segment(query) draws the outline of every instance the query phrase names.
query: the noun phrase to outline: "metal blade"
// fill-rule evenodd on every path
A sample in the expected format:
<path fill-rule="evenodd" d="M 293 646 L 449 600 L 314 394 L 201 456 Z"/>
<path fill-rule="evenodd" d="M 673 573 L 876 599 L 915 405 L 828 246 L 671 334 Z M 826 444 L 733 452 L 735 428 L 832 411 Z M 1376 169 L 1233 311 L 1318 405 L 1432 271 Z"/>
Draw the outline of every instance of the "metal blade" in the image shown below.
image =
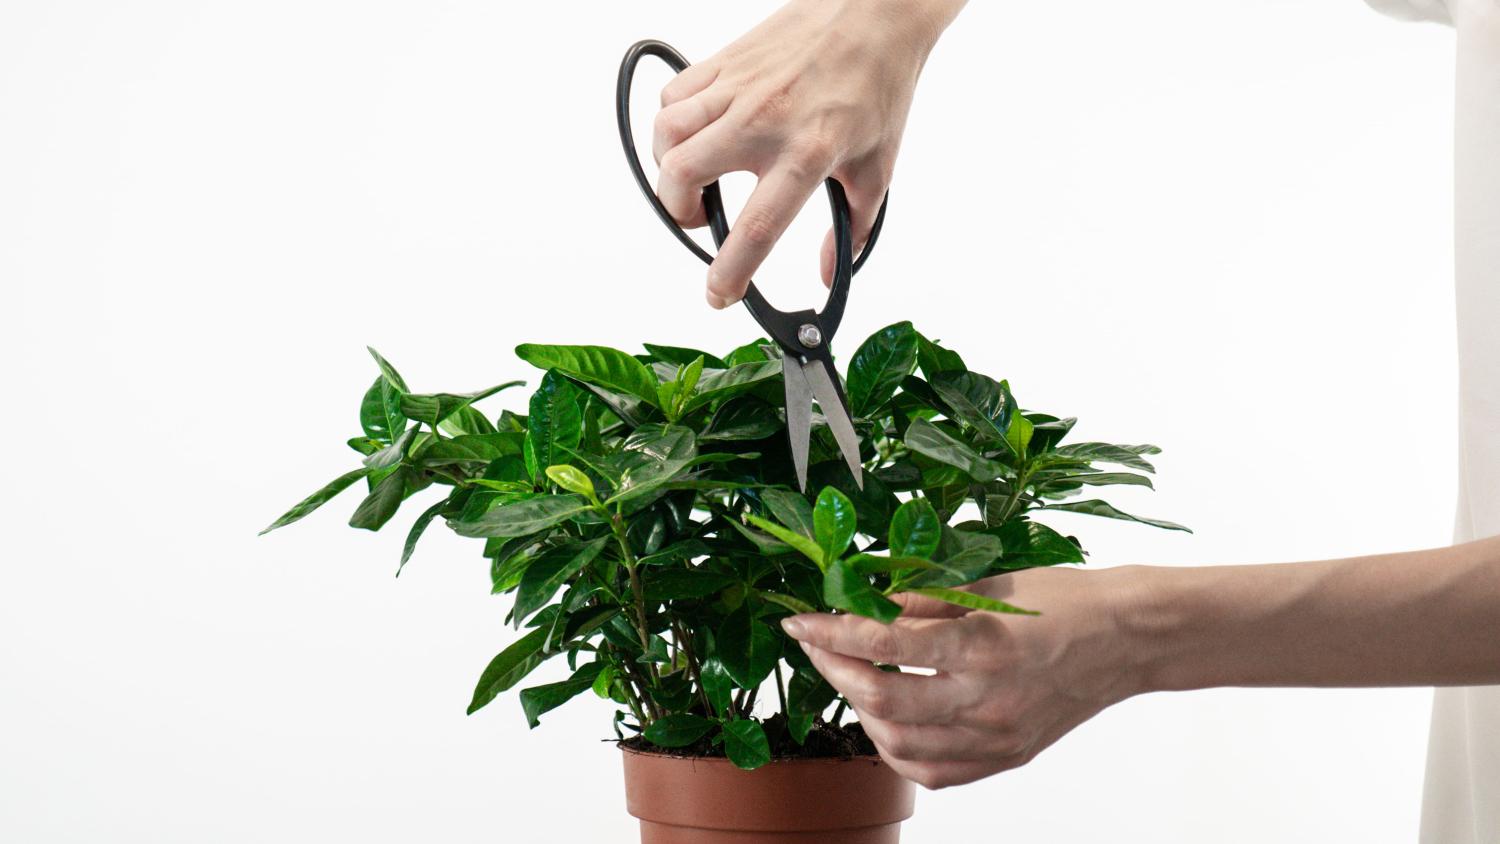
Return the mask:
<path fill-rule="evenodd" d="M 863 489 L 862 468 L 859 450 L 859 441 L 846 405 L 832 380 L 832 376 L 822 361 L 811 361 L 801 368 L 820 407 L 859 488 Z"/>
<path fill-rule="evenodd" d="M 789 444 L 800 489 L 806 492 L 809 454 L 813 392 L 800 361 L 788 353 L 783 354 L 786 418 Z"/>

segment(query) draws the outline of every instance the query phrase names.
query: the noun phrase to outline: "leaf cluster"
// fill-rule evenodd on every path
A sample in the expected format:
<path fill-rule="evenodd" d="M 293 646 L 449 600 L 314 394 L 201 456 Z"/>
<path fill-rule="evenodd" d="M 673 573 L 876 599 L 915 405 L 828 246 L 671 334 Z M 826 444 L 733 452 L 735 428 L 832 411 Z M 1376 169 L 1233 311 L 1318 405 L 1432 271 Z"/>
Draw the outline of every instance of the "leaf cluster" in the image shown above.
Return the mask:
<path fill-rule="evenodd" d="M 523 632 L 484 668 L 469 706 L 470 714 L 521 683 L 543 662 L 562 656 L 571 672 L 565 680 L 522 688 L 518 697 L 528 723 L 586 691 L 616 703 L 615 731 L 636 733 L 659 747 L 681 747 L 709 740 L 742 768 L 755 768 L 770 759 L 770 722 L 800 743 L 831 705 L 835 725 L 845 706 L 776 622 L 792 612 L 851 612 L 888 622 L 900 613 L 892 596 L 910 591 L 979 611 L 1028 612 L 960 588 L 981 578 L 1017 569 L 1083 562 L 1080 542 L 1034 519 L 1047 511 L 1069 511 L 1181 530 L 1178 524 L 1132 516 L 1083 491 L 1113 485 L 1151 486 L 1153 446 L 1064 442 L 1075 420 L 1020 409 L 1008 384 L 968 369 L 960 356 L 901 322 L 874 333 L 849 359 L 846 388 L 865 467 L 863 487 L 854 482 L 821 415 L 813 417 L 808 496 L 796 491 L 786 436 L 779 351 L 763 340 L 722 355 L 649 343 L 641 355 L 598 346 L 520 345 L 515 353 L 543 373 L 522 414 L 509 411 L 486 417 L 474 404 L 521 381 L 469 393 L 414 394 L 391 364 L 371 349 L 380 373 L 359 404 L 362 435 L 348 441 L 362 463 L 297 504 L 266 530 L 295 522 L 363 479 L 366 492 L 349 525 L 379 531 L 408 498 L 434 487 L 444 493 L 414 519 L 403 546 L 398 575 L 428 526 L 439 519 L 459 535 L 482 540 L 494 593 L 514 596 L 506 619 Z M 757 697 L 773 684 L 781 720 L 756 717 Z"/>

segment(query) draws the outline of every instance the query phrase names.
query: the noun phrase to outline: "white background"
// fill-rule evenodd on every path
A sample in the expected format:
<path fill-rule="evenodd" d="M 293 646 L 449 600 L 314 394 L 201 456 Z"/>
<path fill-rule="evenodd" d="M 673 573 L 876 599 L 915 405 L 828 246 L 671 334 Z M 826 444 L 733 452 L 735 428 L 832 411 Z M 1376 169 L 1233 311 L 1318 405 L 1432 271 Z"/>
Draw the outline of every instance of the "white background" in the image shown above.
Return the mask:
<path fill-rule="evenodd" d="M 375 372 L 362 346 L 375 344 L 422 390 L 466 390 L 533 373 L 510 354 L 517 342 L 675 343 L 725 350 L 755 335 L 742 308 L 715 314 L 701 303 L 703 269 L 663 232 L 630 182 L 615 141 L 610 99 L 618 57 L 631 41 L 654 35 L 701 59 L 748 28 L 771 7 L 753 3 L 5 2 L 0 7 L 0 358 L 4 376 L 3 584 L 0 588 L 0 839 L 8 842 L 631 841 L 605 704 L 581 698 L 528 732 L 513 696 L 465 718 L 473 679 L 511 637 L 476 546 L 434 529 L 399 582 L 391 577 L 415 503 L 377 536 L 346 528 L 355 492 L 297 526 L 257 540 L 255 532 L 297 499 L 354 465 L 357 400 Z M 1081 1 L 1065 4 L 979 2 L 965 12 L 935 52 L 917 94 L 883 242 L 857 284 L 840 346 L 901 318 L 959 349 L 977 369 L 1010 379 L 1026 406 L 1081 417 L 1081 437 L 1161 443 L 1159 492 L 1120 496 L 1127 508 L 1193 525 L 1192 537 L 1062 515 L 1102 565 L 1283 561 L 1433 546 L 1448 541 L 1455 475 L 1450 196 L 1451 39 L 1445 30 L 1385 21 L 1354 0 Z M 966 787 L 922 795 L 905 841 L 1394 842 L 1415 839 L 1430 692 L 1231 690 L 1137 698 L 1096 717 L 1026 768 Z M 781 303 L 809 304 L 826 209 L 816 202 L 760 276 Z M 641 79 L 641 126 L 666 72 L 652 69 Z"/>

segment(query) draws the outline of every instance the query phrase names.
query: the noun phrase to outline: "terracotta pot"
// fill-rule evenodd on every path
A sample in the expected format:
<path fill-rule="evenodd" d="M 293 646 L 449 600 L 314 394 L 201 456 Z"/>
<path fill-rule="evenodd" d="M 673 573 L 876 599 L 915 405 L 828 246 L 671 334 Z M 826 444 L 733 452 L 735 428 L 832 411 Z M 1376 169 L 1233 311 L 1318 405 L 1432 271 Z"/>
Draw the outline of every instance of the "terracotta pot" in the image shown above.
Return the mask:
<path fill-rule="evenodd" d="M 791 844 L 795 842 L 826 844 L 897 844 L 901 822 L 913 814 L 915 788 L 876 757 L 775 761 L 755 771 L 742 771 L 726 759 L 678 757 L 623 749 L 627 811 L 640 820 L 642 844 Z"/>

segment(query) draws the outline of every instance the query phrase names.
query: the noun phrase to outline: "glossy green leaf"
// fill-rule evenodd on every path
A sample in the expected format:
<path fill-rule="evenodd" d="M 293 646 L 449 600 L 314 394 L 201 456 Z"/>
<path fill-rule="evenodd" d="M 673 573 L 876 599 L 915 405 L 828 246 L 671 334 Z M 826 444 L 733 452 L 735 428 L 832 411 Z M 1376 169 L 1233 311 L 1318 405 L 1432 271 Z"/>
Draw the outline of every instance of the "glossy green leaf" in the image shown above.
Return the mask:
<path fill-rule="evenodd" d="M 588 542 L 571 542 L 549 548 L 540 554 L 526 569 L 520 581 L 513 610 L 513 616 L 518 624 L 551 601 L 562 584 L 582 570 L 602 551 L 610 537 L 602 536 Z"/>
<path fill-rule="evenodd" d="M 680 366 L 689 364 L 696 358 L 700 357 L 704 359 L 706 366 L 718 369 L 726 369 L 730 365 L 722 359 L 709 353 L 687 348 L 647 343 L 643 346 L 654 359 Z"/>
<path fill-rule="evenodd" d="M 1044 483 L 1048 487 L 1059 488 L 1083 486 L 1132 485 L 1154 488 L 1150 478 L 1138 474 L 1123 472 L 1105 472 L 1099 473 L 1069 474 L 1047 479 Z"/>
<path fill-rule="evenodd" d="M 688 713 L 673 713 L 653 722 L 643 731 L 643 738 L 659 747 L 672 748 L 684 747 L 693 744 L 709 732 L 718 723 L 708 718 Z"/>
<path fill-rule="evenodd" d="M 746 512 L 745 518 L 752 524 L 765 531 L 785 545 L 801 553 L 821 568 L 824 564 L 823 551 L 816 541 L 753 513 Z"/>
<path fill-rule="evenodd" d="M 630 355 L 615 349 L 597 346 L 573 346 L 522 344 L 516 348 L 516 354 L 525 361 L 541 369 L 555 369 L 580 380 L 623 393 L 652 405 L 657 403 L 657 379 L 650 369 Z"/>
<path fill-rule="evenodd" d="M 731 367 L 747 363 L 753 363 L 765 360 L 780 360 L 782 356 L 780 349 L 769 340 L 759 339 L 738 347 L 723 358 Z"/>
<path fill-rule="evenodd" d="M 780 377 L 782 372 L 782 364 L 777 361 L 762 361 L 738 365 L 724 370 L 705 370 L 697 385 L 697 393 L 689 399 L 683 409 L 683 413 L 690 413 L 699 408 L 745 393 Z"/>
<path fill-rule="evenodd" d="M 879 409 L 893 394 L 904 378 L 912 373 L 917 363 L 917 335 L 910 322 L 903 321 L 880 330 L 867 339 L 856 351 L 849 364 L 846 386 L 850 412 L 854 417 L 865 417 Z"/>
<path fill-rule="evenodd" d="M 367 350 L 377 364 L 385 380 L 402 393 L 410 392 L 406 382 L 389 362 L 372 347 L 367 346 Z"/>
<path fill-rule="evenodd" d="M 580 404 L 581 393 L 570 381 L 550 369 L 543 377 L 537 389 L 530 398 L 528 408 L 528 428 L 525 441 L 524 454 L 528 471 L 533 479 L 540 479 L 546 467 L 567 462 L 568 458 L 579 445 L 582 434 L 583 422 Z"/>
<path fill-rule="evenodd" d="M 479 680 L 466 713 L 472 714 L 491 702 L 496 696 L 512 687 L 544 661 L 548 655 L 542 649 L 546 636 L 546 631 L 539 628 L 529 632 L 497 655 L 484 670 Z"/>
<path fill-rule="evenodd" d="M 853 503 L 848 497 L 832 487 L 823 487 L 813 508 L 814 536 L 822 555 L 822 561 L 825 568 L 835 560 L 843 556 L 855 534 L 857 518 Z"/>
<path fill-rule="evenodd" d="M 596 494 L 593 483 L 585 473 L 575 467 L 567 465 L 553 465 L 546 468 L 546 476 L 555 484 L 567 491 L 583 495 L 592 500 L 596 498 Z"/>
<path fill-rule="evenodd" d="M 1094 462 L 1110 463 L 1154 474 L 1154 466 L 1141 456 L 1159 454 L 1161 449 L 1152 445 L 1119 445 L 1097 442 L 1086 442 L 1060 446 L 1057 450 L 1058 454 L 1081 458 Z"/>
<path fill-rule="evenodd" d="M 769 741 L 760 723 L 747 719 L 737 719 L 725 724 L 723 728 L 724 743 L 726 754 L 732 763 L 743 770 L 753 770 L 770 762 Z"/>
<path fill-rule="evenodd" d="M 969 592 L 949 588 L 925 587 L 906 590 L 911 592 L 971 609 L 1003 613 L 1030 615 L 1039 615 L 1038 612 L 1022 609 L 995 599 Z"/>
<path fill-rule="evenodd" d="M 782 525 L 810 539 L 816 537 L 812 504 L 800 493 L 780 488 L 763 490 L 760 496 L 773 518 Z"/>
<path fill-rule="evenodd" d="M 522 454 L 524 435 L 516 432 L 501 432 L 481 435 L 462 435 L 430 442 L 420 453 L 418 460 L 422 465 L 437 466 L 464 463 L 489 463 L 504 457 Z"/>
<path fill-rule="evenodd" d="M 741 396 L 723 403 L 716 411 L 705 433 L 698 438 L 704 441 L 748 441 L 766 438 L 782 432 L 784 425 L 775 407 L 763 400 L 752 396 Z"/>
<path fill-rule="evenodd" d="M 650 424 L 639 427 L 625 440 L 619 452 L 609 457 L 607 463 L 616 479 L 615 492 L 606 502 L 612 505 L 650 493 L 682 472 L 697 455 L 696 437 L 691 430 L 683 426 Z"/>
<path fill-rule="evenodd" d="M 574 494 L 561 495 L 544 495 L 494 507 L 472 521 L 452 521 L 449 526 L 462 537 L 509 537 L 529 535 L 589 512 L 594 506 L 587 498 Z"/>
<path fill-rule="evenodd" d="M 743 604 L 725 619 L 716 634 L 717 656 L 732 679 L 740 688 L 755 688 L 768 676 L 779 658 L 780 644 L 775 631 L 754 617 L 749 602 Z"/>
<path fill-rule="evenodd" d="M 444 499 L 435 503 L 422 513 L 412 525 L 406 538 L 397 571 L 398 578 L 401 571 L 410 559 L 419 540 L 429 525 L 448 505 L 448 500 Z"/>
<path fill-rule="evenodd" d="M 798 669 L 787 684 L 787 704 L 791 715 L 818 715 L 838 696 L 836 690 L 814 669 Z"/>
<path fill-rule="evenodd" d="M 401 411 L 407 418 L 424 423 L 433 428 L 457 412 L 475 402 L 508 388 L 523 385 L 524 381 L 516 380 L 497 385 L 484 390 L 468 393 L 407 394 L 400 397 Z"/>
<path fill-rule="evenodd" d="M 945 372 L 962 372 L 968 370 L 962 359 L 957 353 L 943 347 L 937 342 L 918 334 L 918 346 L 917 351 L 918 365 L 925 377 L 931 379 Z"/>
<path fill-rule="evenodd" d="M 1004 569 L 1016 569 L 1084 562 L 1082 551 L 1076 544 L 1046 525 L 1031 521 L 1013 520 L 1003 525 L 995 531 L 1003 546 L 1003 553 L 1000 563 Z"/>
<path fill-rule="evenodd" d="M 1138 517 L 1119 510 L 1106 502 L 1097 499 L 1084 501 L 1049 504 L 1040 509 L 1074 512 L 1107 518 L 1130 521 L 1160 528 L 1191 533 L 1190 529 L 1182 525 L 1168 521 Z"/>
<path fill-rule="evenodd" d="M 1006 470 L 1003 464 L 984 456 L 969 444 L 948 433 L 926 419 L 915 419 L 908 428 L 904 440 L 908 448 L 931 459 L 960 469 L 974 480 L 982 483 L 1000 477 Z"/>
<path fill-rule="evenodd" d="M 659 568 L 648 572 L 644 577 L 644 592 L 646 600 L 651 603 L 678 600 L 700 599 L 714 594 L 735 582 L 735 578 L 727 574 L 705 570 L 701 568 Z"/>
<path fill-rule="evenodd" d="M 377 377 L 362 399 L 360 411 L 361 427 L 367 436 L 387 445 L 403 432 L 408 425 L 408 421 L 400 410 L 401 391 L 383 376 Z"/>
<path fill-rule="evenodd" d="M 385 469 L 400 463 L 405 457 L 410 446 L 418 433 L 418 429 L 413 427 L 400 434 L 394 442 L 369 456 L 363 461 L 364 465 L 372 471 Z"/>
<path fill-rule="evenodd" d="M 764 600 L 781 606 L 795 613 L 811 613 L 818 612 L 817 608 L 793 596 L 765 590 L 756 590 L 756 594 Z"/>
<path fill-rule="evenodd" d="M 901 505 L 892 517 L 888 539 L 891 555 L 895 557 L 910 557 L 930 559 L 937 550 L 941 538 L 943 523 L 930 501 L 922 498 L 915 498 Z"/>
<path fill-rule="evenodd" d="M 714 709 L 716 714 L 722 717 L 729 711 L 733 694 L 733 681 L 718 656 L 705 659 L 700 667 L 700 680 L 702 688 Z"/>
<path fill-rule="evenodd" d="M 261 535 L 299 520 L 314 511 L 370 472 L 367 468 L 361 468 L 341 475 L 301 501 L 261 531 Z"/>
<path fill-rule="evenodd" d="M 1015 403 L 1004 383 L 975 372 L 948 372 L 934 378 L 930 383 L 932 388 L 952 410 L 958 421 L 973 429 L 981 439 L 998 444 L 1005 441 L 1007 430 L 1017 417 Z"/>
<path fill-rule="evenodd" d="M 885 623 L 892 621 L 900 614 L 900 607 L 873 587 L 867 576 L 859 572 L 849 559 L 832 561 L 825 571 L 823 585 L 823 597 L 828 606 L 875 619 Z"/>
<path fill-rule="evenodd" d="M 350 519 L 349 526 L 356 528 L 377 531 L 396 513 L 406 494 L 407 484 L 410 479 L 410 472 L 407 467 L 401 466 L 381 480 L 361 503 Z"/>
<path fill-rule="evenodd" d="M 559 706 L 591 688 L 594 680 L 603 667 L 599 662 L 593 662 L 580 667 L 568 680 L 522 690 L 519 696 L 528 725 L 532 728 L 538 727 L 541 715 Z"/>

